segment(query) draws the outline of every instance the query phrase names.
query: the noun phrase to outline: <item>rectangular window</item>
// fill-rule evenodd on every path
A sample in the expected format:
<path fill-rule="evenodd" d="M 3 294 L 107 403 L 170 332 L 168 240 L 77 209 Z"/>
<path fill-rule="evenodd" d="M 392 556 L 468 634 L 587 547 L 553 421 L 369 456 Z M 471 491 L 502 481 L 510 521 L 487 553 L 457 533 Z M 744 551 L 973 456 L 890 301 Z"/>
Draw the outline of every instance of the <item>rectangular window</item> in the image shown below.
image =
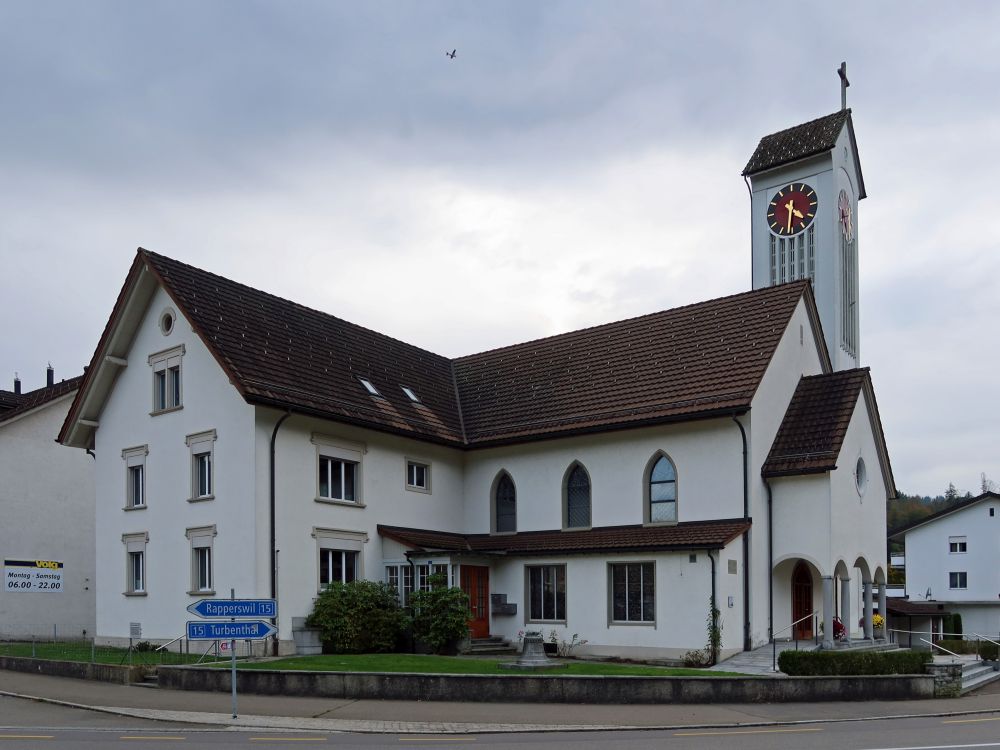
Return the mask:
<path fill-rule="evenodd" d="M 412 460 L 407 460 L 406 467 L 406 485 L 407 489 L 426 492 L 430 492 L 430 466 L 425 463 Z"/>
<path fill-rule="evenodd" d="M 813 281 L 815 281 L 815 225 L 810 225 L 807 230 L 807 256 L 808 272 L 809 278 Z"/>
<path fill-rule="evenodd" d="M 414 589 L 414 580 L 413 567 L 406 563 L 397 565 L 393 564 L 386 566 L 386 580 L 388 584 L 396 590 L 401 604 L 405 606 L 409 603 L 410 596 Z"/>
<path fill-rule="evenodd" d="M 191 487 L 189 501 L 193 502 L 213 499 L 215 495 L 214 474 L 214 447 L 217 435 L 214 429 L 186 436 L 185 441 L 190 450 L 191 460 Z"/>
<path fill-rule="evenodd" d="M 180 408 L 182 404 L 182 372 L 181 365 L 184 352 L 184 345 L 151 355 L 148 360 L 153 372 L 153 413 Z"/>
<path fill-rule="evenodd" d="M 357 464 L 328 456 L 320 456 L 319 463 L 319 497 L 325 499 L 331 499 L 349 501 L 355 501 L 356 473 Z"/>
<path fill-rule="evenodd" d="M 644 562 L 640 563 L 617 563 L 608 565 L 611 582 L 611 622 L 627 622 L 650 623 L 655 621 L 654 562 Z"/>
<path fill-rule="evenodd" d="M 145 484 L 145 463 L 148 452 L 148 446 L 143 445 L 122 450 L 122 456 L 126 465 L 126 478 L 125 509 L 137 509 L 146 507 Z"/>
<path fill-rule="evenodd" d="M 356 579 L 357 565 L 357 552 L 345 550 L 321 549 L 319 567 L 320 587 L 325 588 L 333 583 L 348 583 Z"/>
<path fill-rule="evenodd" d="M 145 554 L 148 537 L 148 532 L 137 532 L 139 533 L 124 534 L 122 538 L 126 553 L 126 580 L 125 595 L 146 595 L 146 567 Z"/>
<path fill-rule="evenodd" d="M 798 269 L 797 278 L 802 279 L 806 277 L 805 262 L 805 254 L 806 256 L 804 245 L 805 239 L 804 235 L 799 234 L 797 238 L 797 251 Z"/>
<path fill-rule="evenodd" d="M 213 552 L 214 537 L 217 533 L 215 525 L 187 529 L 186 534 L 191 546 L 191 587 L 188 594 L 197 594 L 214 593 Z"/>
<path fill-rule="evenodd" d="M 775 285 L 777 281 L 777 268 L 776 245 L 776 239 L 773 234 L 769 234 L 769 245 L 770 267 L 770 285 Z"/>
<path fill-rule="evenodd" d="M 566 569 L 565 565 L 526 566 L 528 593 L 527 597 L 528 607 L 527 620 L 533 622 L 566 622 Z"/>
<path fill-rule="evenodd" d="M 967 539 L 963 536 L 954 536 L 949 538 L 949 553 L 967 553 Z"/>
<path fill-rule="evenodd" d="M 949 589 L 967 589 L 967 572 L 961 571 L 963 572 L 949 572 Z"/>
<path fill-rule="evenodd" d="M 784 283 L 787 281 L 786 274 L 787 265 L 786 256 L 786 242 L 784 238 L 778 240 L 780 261 L 779 265 L 780 271 L 780 283 Z"/>
<path fill-rule="evenodd" d="M 428 591 L 432 589 L 430 578 L 433 575 L 444 575 L 447 582 L 448 570 L 447 564 L 422 564 L 416 566 L 417 576 L 417 589 L 423 591 Z"/>

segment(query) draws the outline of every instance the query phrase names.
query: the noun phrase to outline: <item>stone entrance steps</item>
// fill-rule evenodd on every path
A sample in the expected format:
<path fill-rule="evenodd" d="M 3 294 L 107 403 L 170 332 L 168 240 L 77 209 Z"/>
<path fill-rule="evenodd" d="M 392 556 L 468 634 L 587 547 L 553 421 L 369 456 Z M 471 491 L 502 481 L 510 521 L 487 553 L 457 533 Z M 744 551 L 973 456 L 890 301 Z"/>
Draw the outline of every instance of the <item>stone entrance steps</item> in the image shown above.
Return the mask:
<path fill-rule="evenodd" d="M 499 636 L 490 636 L 486 638 L 475 638 L 471 639 L 469 648 L 466 653 L 470 655 L 488 655 L 499 654 L 506 655 L 518 653 L 518 649 L 509 641 Z"/>
<path fill-rule="evenodd" d="M 961 693 L 964 694 L 1000 679 L 1000 671 L 997 671 L 997 666 L 991 662 L 984 662 L 980 661 L 964 663 L 962 669 L 962 684 Z"/>

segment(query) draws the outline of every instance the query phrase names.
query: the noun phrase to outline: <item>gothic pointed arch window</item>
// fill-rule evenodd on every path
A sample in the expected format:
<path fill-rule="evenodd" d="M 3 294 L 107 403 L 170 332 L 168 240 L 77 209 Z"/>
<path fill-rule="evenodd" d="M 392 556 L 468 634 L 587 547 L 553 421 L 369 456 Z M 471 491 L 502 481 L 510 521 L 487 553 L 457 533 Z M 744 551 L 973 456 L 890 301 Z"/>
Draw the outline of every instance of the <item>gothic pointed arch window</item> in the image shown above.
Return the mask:
<path fill-rule="evenodd" d="M 591 485 L 589 476 L 582 464 L 575 462 L 567 472 L 564 484 L 564 528 L 587 528 L 591 526 Z"/>
<path fill-rule="evenodd" d="M 493 503 L 494 531 L 498 533 L 511 533 L 516 531 L 516 490 L 513 480 L 507 472 L 502 472 L 494 484 Z"/>
<path fill-rule="evenodd" d="M 647 504 L 645 515 L 646 523 L 672 523 L 677 521 L 677 475 L 675 465 L 665 453 L 658 453 L 652 460 L 648 471 L 647 490 L 646 494 Z"/>

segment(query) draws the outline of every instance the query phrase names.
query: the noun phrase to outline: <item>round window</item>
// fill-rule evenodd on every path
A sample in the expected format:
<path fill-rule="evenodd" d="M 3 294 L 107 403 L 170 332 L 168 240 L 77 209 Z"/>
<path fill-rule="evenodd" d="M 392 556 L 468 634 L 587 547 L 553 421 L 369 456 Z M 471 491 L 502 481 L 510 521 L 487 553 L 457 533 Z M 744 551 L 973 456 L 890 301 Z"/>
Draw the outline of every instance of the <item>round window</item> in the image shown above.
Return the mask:
<path fill-rule="evenodd" d="M 169 335 L 172 331 L 175 324 L 175 314 L 173 310 L 168 308 L 162 312 L 159 321 L 159 326 L 162 334 L 165 336 Z"/>
<path fill-rule="evenodd" d="M 858 491 L 859 495 L 864 495 L 868 481 L 866 466 L 863 458 L 859 457 L 857 461 L 855 474 L 857 491 Z"/>

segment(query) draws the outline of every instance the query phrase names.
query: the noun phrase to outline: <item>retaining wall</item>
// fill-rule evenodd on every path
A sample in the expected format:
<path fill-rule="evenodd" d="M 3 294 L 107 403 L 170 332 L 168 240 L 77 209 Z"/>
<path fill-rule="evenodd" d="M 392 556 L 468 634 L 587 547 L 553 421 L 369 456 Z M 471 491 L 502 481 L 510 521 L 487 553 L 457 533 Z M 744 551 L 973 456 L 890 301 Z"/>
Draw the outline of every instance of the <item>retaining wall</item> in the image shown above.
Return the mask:
<path fill-rule="evenodd" d="M 142 681 L 146 667 L 82 662 L 64 661 L 18 657 L 0 656 L 0 669 L 37 674 L 95 680 L 119 684 L 129 684 Z"/>
<path fill-rule="evenodd" d="M 237 690 L 248 694 L 338 698 L 345 699 L 426 700 L 480 702 L 521 702 L 619 704 L 793 702 L 895 700 L 935 698 L 935 679 L 932 675 L 746 678 L 606 676 L 442 675 L 399 673 L 322 673 L 268 670 L 241 670 L 237 672 Z M 231 690 L 229 670 L 185 666 L 159 667 L 158 682 L 164 688 L 222 692 Z"/>

